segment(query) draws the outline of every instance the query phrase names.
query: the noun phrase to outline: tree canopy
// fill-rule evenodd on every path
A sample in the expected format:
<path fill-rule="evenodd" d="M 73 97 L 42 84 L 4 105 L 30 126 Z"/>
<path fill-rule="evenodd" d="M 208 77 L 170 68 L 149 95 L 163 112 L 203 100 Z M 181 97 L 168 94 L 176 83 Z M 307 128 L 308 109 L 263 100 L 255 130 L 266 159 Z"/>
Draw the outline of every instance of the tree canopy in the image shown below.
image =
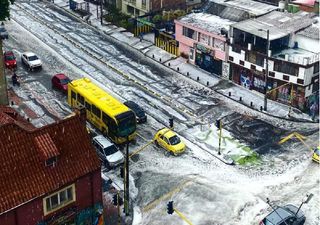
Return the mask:
<path fill-rule="evenodd" d="M 10 18 L 10 14 L 9 9 L 10 3 L 13 4 L 14 2 L 14 0 L 0 0 L 0 21 L 3 21 Z"/>

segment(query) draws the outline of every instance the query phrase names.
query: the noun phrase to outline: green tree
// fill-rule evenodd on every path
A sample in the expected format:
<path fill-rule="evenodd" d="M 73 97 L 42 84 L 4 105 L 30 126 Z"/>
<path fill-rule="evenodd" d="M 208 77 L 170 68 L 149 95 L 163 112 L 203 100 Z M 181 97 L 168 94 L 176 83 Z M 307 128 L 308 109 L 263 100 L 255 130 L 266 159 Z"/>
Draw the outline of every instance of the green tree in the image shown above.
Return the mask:
<path fill-rule="evenodd" d="M 3 21 L 10 18 L 10 13 L 9 11 L 10 3 L 13 4 L 14 2 L 14 0 L 0 0 L 0 21 Z"/>

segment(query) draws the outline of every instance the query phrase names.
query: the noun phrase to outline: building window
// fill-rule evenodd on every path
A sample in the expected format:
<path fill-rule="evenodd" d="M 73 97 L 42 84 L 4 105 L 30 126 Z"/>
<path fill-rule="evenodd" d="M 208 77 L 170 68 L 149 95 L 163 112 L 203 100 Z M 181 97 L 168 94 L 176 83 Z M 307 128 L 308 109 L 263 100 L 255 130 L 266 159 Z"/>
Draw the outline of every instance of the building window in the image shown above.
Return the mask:
<path fill-rule="evenodd" d="M 251 67 L 250 67 L 252 70 L 256 70 L 256 66 L 252 64 L 251 63 Z"/>
<path fill-rule="evenodd" d="M 194 60 L 194 49 L 192 48 L 190 48 L 189 54 L 189 58 L 190 60 Z"/>
<path fill-rule="evenodd" d="M 75 201 L 75 185 L 73 184 L 69 186 L 43 199 L 44 213 L 44 215 L 46 215 L 53 212 L 58 210 Z"/>
<path fill-rule="evenodd" d="M 185 27 L 183 27 L 183 36 L 185 36 L 192 39 L 197 40 L 197 32 L 189 28 Z"/>
<path fill-rule="evenodd" d="M 304 80 L 302 79 L 297 79 L 297 83 L 300 84 L 304 84 Z"/>
<path fill-rule="evenodd" d="M 315 74 L 319 72 L 319 62 L 318 62 L 314 64 L 314 69 L 313 74 Z"/>
<path fill-rule="evenodd" d="M 274 64 L 274 71 L 276 71 L 291 75 L 298 76 L 299 71 L 299 67 L 293 64 L 288 63 L 284 61 L 275 61 Z"/>
<path fill-rule="evenodd" d="M 55 156 L 53 157 L 52 157 L 46 160 L 45 162 L 45 166 L 54 166 L 57 162 L 57 157 Z"/>
<path fill-rule="evenodd" d="M 283 75 L 283 80 L 285 80 L 289 81 L 289 76 L 285 75 Z"/>
<path fill-rule="evenodd" d="M 237 53 L 241 53 L 241 48 L 239 46 L 233 45 L 232 47 L 232 51 L 236 52 Z"/>
<path fill-rule="evenodd" d="M 217 39 L 213 39 L 213 47 L 222 51 L 225 51 L 224 41 Z"/>
<path fill-rule="evenodd" d="M 142 4 L 141 2 L 142 6 L 142 9 L 146 9 L 146 0 L 142 0 Z"/>
<path fill-rule="evenodd" d="M 253 52 L 248 52 L 248 54 L 246 54 L 246 60 L 252 63 L 262 67 L 264 66 L 264 57 L 261 55 L 257 54 Z"/>
<path fill-rule="evenodd" d="M 240 60 L 239 62 L 241 66 L 242 64 L 244 67 L 244 61 Z"/>
<path fill-rule="evenodd" d="M 273 72 L 269 72 L 269 76 L 271 77 L 275 77 L 275 73 Z"/>
<path fill-rule="evenodd" d="M 235 59 L 231 56 L 229 56 L 229 61 L 233 61 Z"/>

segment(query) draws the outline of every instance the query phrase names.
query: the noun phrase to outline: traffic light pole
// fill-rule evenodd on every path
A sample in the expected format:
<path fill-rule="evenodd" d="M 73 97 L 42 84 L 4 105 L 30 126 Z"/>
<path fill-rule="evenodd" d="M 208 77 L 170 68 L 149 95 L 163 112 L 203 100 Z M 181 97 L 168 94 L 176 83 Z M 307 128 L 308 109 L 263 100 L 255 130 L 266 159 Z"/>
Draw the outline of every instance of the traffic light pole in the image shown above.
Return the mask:
<path fill-rule="evenodd" d="M 1 36 L 0 39 L 0 105 L 7 105 L 9 104 L 7 88 L 7 83 L 5 73 L 5 68 L 3 57 L 3 53 L 2 46 L 3 42 Z"/>
<path fill-rule="evenodd" d="M 126 155 L 125 166 L 125 213 L 127 217 L 129 214 L 129 137 L 127 137 Z"/>
<path fill-rule="evenodd" d="M 222 130 L 222 120 L 220 120 L 219 129 L 220 129 L 219 134 L 219 146 L 218 155 L 222 154 L 221 153 L 221 144 Z"/>
<path fill-rule="evenodd" d="M 118 225 L 121 225 L 120 208 L 119 194 L 119 190 L 117 193 L 117 203 L 118 217 Z"/>

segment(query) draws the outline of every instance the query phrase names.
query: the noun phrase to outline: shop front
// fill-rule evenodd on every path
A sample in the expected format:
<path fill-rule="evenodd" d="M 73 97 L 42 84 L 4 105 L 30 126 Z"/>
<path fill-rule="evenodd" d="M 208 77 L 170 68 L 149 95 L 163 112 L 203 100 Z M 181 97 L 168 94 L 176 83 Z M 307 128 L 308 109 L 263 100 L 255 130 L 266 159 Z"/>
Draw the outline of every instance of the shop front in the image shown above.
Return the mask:
<path fill-rule="evenodd" d="M 222 61 L 218 59 L 215 59 L 214 55 L 214 51 L 211 49 L 209 49 L 204 46 L 200 44 L 195 44 L 196 56 L 195 60 L 195 64 L 199 66 L 201 68 L 211 73 L 213 73 L 221 76 L 222 72 Z"/>

